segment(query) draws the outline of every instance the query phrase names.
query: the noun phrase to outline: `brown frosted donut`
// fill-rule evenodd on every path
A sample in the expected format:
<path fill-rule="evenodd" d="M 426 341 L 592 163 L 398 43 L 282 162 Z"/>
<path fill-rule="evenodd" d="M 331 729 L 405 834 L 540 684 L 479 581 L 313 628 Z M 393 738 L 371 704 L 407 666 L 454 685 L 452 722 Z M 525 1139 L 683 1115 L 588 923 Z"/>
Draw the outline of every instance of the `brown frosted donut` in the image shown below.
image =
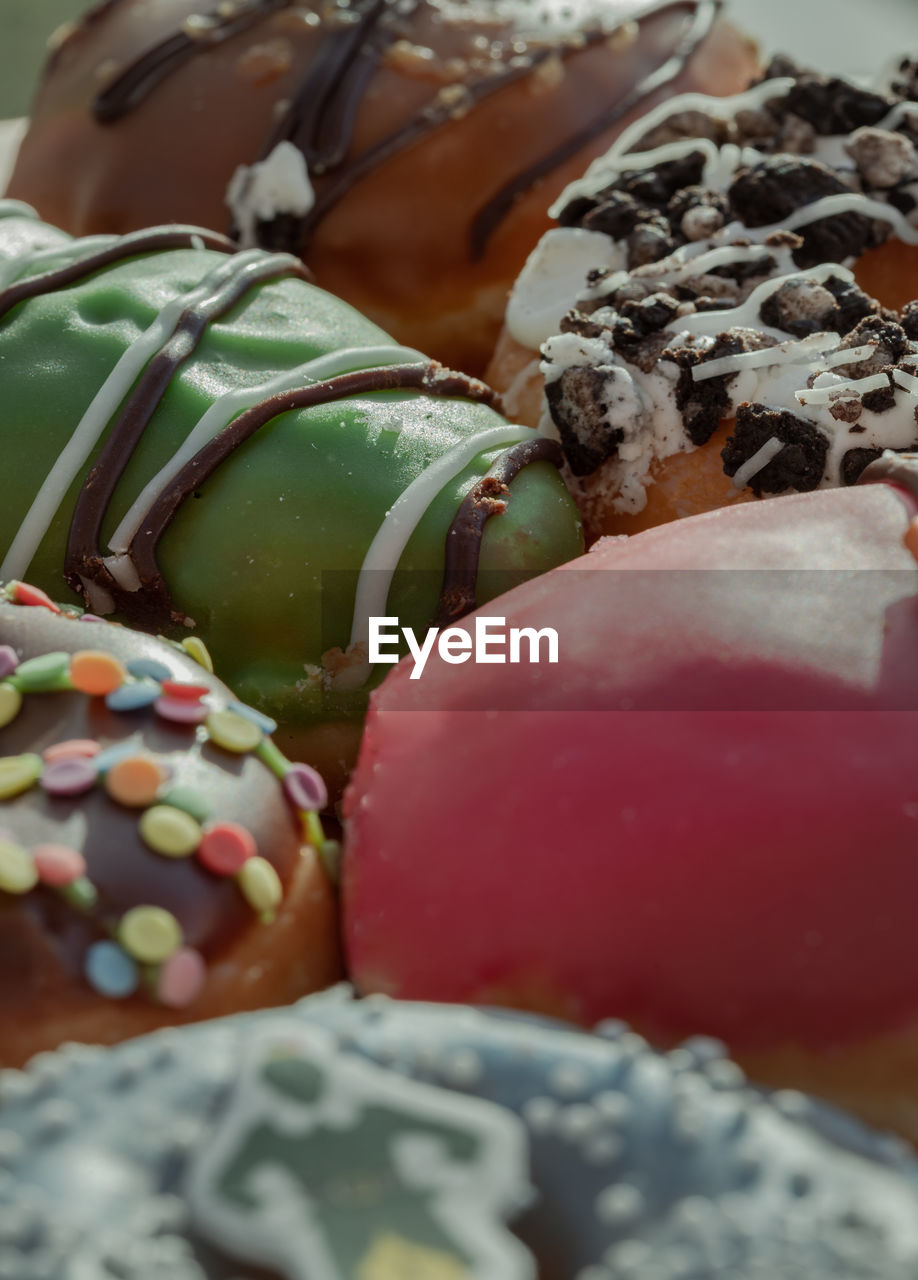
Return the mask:
<path fill-rule="evenodd" d="M 320 856 L 321 824 L 305 807 L 322 803 L 320 780 L 304 766 L 290 766 L 264 734 L 264 718 L 233 701 L 231 692 L 178 646 L 73 612 L 66 615 L 34 589 L 11 583 L 0 601 L 0 1063 L 12 1066 L 66 1041 L 109 1043 L 168 1024 L 286 1002 L 333 982 L 340 972 L 333 892 Z"/>
<path fill-rule="evenodd" d="M 750 44 L 719 19 L 719 0 L 656 0 L 649 7 L 631 0 L 539 0 L 535 5 L 492 0 L 460 5 L 447 0 L 352 0 L 334 5 L 283 0 L 235 0 L 216 6 L 185 0 L 106 0 L 63 37 L 50 59 L 9 190 L 74 234 L 128 230 L 171 220 L 194 222 L 301 253 L 321 285 L 351 302 L 395 336 L 459 368 L 483 368 L 496 336 L 507 289 L 547 223 L 545 208 L 639 109 L 675 87 L 727 94 L 746 81 L 756 65 Z M 272 159 L 253 179 L 252 165 Z M 226 206 L 232 182 L 234 213 Z"/>

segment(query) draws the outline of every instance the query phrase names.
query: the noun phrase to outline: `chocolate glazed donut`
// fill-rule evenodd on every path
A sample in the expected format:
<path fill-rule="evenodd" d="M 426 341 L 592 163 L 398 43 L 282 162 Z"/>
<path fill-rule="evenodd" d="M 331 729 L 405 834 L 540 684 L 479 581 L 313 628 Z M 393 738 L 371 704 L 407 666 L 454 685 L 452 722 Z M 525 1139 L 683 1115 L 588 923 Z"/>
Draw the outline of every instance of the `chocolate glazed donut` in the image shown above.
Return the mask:
<path fill-rule="evenodd" d="M 391 332 L 457 367 L 481 369 L 496 335 L 505 292 L 543 229 L 547 205 L 636 111 L 675 87 L 727 93 L 743 85 L 755 67 L 749 46 L 719 20 L 719 0 L 676 0 L 557 3 L 452 5 L 442 0 L 354 0 L 335 6 L 293 4 L 288 0 L 240 0 L 198 12 L 192 0 L 169 0 L 152 10 L 138 0 L 112 0 L 95 8 L 61 39 L 48 64 L 10 190 L 72 233 L 131 230 L 157 221 L 191 220 L 302 254 L 322 286 L 352 302 Z M 253 167 L 270 159 L 269 174 Z M 235 213 L 226 204 L 231 183 Z"/>

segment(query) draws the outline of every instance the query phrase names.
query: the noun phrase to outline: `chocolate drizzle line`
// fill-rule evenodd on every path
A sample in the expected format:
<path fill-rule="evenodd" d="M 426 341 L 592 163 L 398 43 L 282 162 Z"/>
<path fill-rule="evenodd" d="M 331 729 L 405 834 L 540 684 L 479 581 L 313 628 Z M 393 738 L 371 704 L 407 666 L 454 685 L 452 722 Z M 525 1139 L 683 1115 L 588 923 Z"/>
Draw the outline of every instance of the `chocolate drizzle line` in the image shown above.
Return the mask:
<path fill-rule="evenodd" d="M 384 24 L 389 13 L 402 17 L 402 9 L 391 0 L 354 0 L 348 12 L 357 15 L 352 22 L 332 26 L 282 118 L 273 129 L 260 156 L 263 160 L 281 140 L 295 142 L 315 175 L 335 173 L 334 181 L 323 184 L 311 209 L 301 218 L 284 218 L 280 239 L 275 228 L 272 244 L 302 254 L 317 225 L 364 175 L 454 117 L 455 104 L 442 98 L 430 102 L 412 120 L 348 162 L 346 158 L 363 92 L 393 34 Z M 543 158 L 510 179 L 477 214 L 470 229 L 469 251 L 474 261 L 482 256 L 492 235 L 519 196 L 657 90 L 676 79 L 709 32 L 724 0 L 653 0 L 638 16 L 639 21 L 682 7 L 694 16 L 688 32 L 656 72 Z M 250 0 L 243 9 L 221 14 L 220 8 L 201 16 L 215 25 L 196 39 L 183 31 L 159 43 L 136 60 L 96 97 L 91 107 L 94 118 L 101 124 L 115 123 L 147 97 L 171 73 L 201 51 L 244 32 L 275 11 L 289 7 L 291 0 Z M 516 64 L 465 86 L 466 103 L 472 106 L 529 74 L 547 58 L 565 52 L 563 39 L 557 47 L 538 47 Z M 610 33 L 602 29 L 584 31 L 575 51 L 601 44 Z"/>
<path fill-rule="evenodd" d="M 195 37 L 182 30 L 152 48 L 133 63 L 95 97 L 91 107 L 93 117 L 101 124 L 113 123 L 139 104 L 169 75 L 208 47 L 224 42 L 256 25 L 273 12 L 290 7 L 292 0 L 252 0 L 244 6 L 240 6 L 236 13 L 222 14 L 219 8 L 202 16 L 211 26 L 204 28 L 199 36 Z"/>
<path fill-rule="evenodd" d="M 289 276 L 305 279 L 305 272 L 298 260 L 290 259 L 282 266 L 275 258 L 267 257 L 257 264 L 241 259 L 234 263 L 232 273 L 212 289 L 209 296 L 197 306 L 184 308 L 173 332 L 157 354 L 152 358 L 122 409 L 106 442 L 85 480 L 74 509 L 67 546 L 65 576 L 72 587 L 79 582 L 81 566 L 99 557 L 98 541 L 104 515 L 127 465 L 143 434 L 178 369 L 195 351 L 211 322 L 224 315 L 258 284 Z"/>
<path fill-rule="evenodd" d="M 498 458 L 485 476 L 465 496 L 447 533 L 444 572 L 440 597 L 432 625 L 441 628 L 449 626 L 477 607 L 477 581 L 483 533 L 487 520 L 504 510 L 509 485 L 524 468 L 535 462 L 546 461 L 561 469 L 565 460 L 560 442 L 548 437 L 537 436 L 513 446 Z"/>
<path fill-rule="evenodd" d="M 136 618 L 139 605 L 146 624 L 162 626 L 182 621 L 183 615 L 176 610 L 155 557 L 159 542 L 181 505 L 234 451 L 280 414 L 371 392 L 412 389 L 438 396 L 461 396 L 493 407 L 498 402 L 494 392 L 473 378 L 446 370 L 434 361 L 406 365 L 396 365 L 349 372 L 297 390 L 278 393 L 247 409 L 218 433 L 189 460 L 151 506 L 129 545 L 128 554 L 141 581 L 141 593 L 125 591 L 113 578 L 98 551 L 80 564 L 78 574 L 109 591 L 118 606 L 130 610 Z"/>
<path fill-rule="evenodd" d="M 19 303 L 69 286 L 104 268 L 133 256 L 151 252 L 202 247 L 229 254 L 235 253 L 239 247 L 226 237 L 194 227 L 175 226 L 139 231 L 120 237 L 115 244 L 84 257 L 59 269 L 34 276 L 15 283 L 0 291 L 0 321 Z"/>

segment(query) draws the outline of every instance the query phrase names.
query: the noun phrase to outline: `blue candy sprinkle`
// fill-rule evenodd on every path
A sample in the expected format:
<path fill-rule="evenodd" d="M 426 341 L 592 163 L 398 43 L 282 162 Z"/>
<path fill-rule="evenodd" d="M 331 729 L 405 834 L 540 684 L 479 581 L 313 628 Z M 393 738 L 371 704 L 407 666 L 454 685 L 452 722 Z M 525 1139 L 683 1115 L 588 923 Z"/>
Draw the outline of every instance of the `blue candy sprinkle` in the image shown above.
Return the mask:
<path fill-rule="evenodd" d="M 139 985 L 139 972 L 137 964 L 123 948 L 113 941 L 101 941 L 92 945 L 87 951 L 85 961 L 85 974 L 91 986 L 101 995 L 115 999 L 128 997 L 136 991 Z"/>
<path fill-rule="evenodd" d="M 104 774 L 115 764 L 121 760 L 136 755 L 141 748 L 141 744 L 135 734 L 130 738 L 105 749 L 93 758 L 92 762 L 98 774 Z"/>
<path fill-rule="evenodd" d="M 122 685 L 117 689 L 106 695 L 105 701 L 108 709 L 117 712 L 123 712 L 139 710 L 152 706 L 159 697 L 161 692 L 159 685 L 150 680 L 142 679 L 134 683 L 129 682 Z"/>
<path fill-rule="evenodd" d="M 134 658 L 127 663 L 127 669 L 130 674 L 138 678 L 149 678 L 158 682 L 173 678 L 173 674 L 170 668 L 160 661 L 150 658 Z"/>
<path fill-rule="evenodd" d="M 267 735 L 271 735 L 277 731 L 277 722 L 269 716 L 246 704 L 234 701 L 230 701 L 227 705 L 227 709 L 256 725 Z"/>

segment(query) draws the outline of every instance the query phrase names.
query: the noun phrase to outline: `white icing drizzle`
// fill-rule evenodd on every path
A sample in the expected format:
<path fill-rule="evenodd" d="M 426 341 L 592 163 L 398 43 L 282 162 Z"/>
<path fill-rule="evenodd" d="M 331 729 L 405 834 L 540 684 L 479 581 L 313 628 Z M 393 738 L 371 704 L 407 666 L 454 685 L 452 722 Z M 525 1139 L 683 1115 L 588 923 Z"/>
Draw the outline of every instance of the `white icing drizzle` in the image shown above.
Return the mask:
<path fill-rule="evenodd" d="M 893 370 L 893 379 L 900 387 L 908 392 L 912 395 L 918 397 L 918 377 L 901 369 L 897 368 Z"/>
<path fill-rule="evenodd" d="M 0 567 L 0 578 L 21 578 L 25 575 L 61 503 L 89 457 L 106 427 L 148 362 L 174 333 L 183 312 L 200 304 L 230 278 L 261 270 L 271 260 L 259 249 L 225 259 L 192 290 L 171 300 L 142 334 L 123 354 L 95 396 L 47 475 L 9 547 Z M 273 255 L 279 270 L 289 264 L 289 255 Z"/>
<path fill-rule="evenodd" d="M 593 194 L 625 168 L 639 168 L 653 161 L 654 152 L 632 152 L 632 148 L 659 126 L 676 115 L 686 112 L 700 112 L 717 120 L 729 120 L 742 110 L 758 111 L 765 103 L 788 93 L 797 82 L 794 77 L 776 77 L 732 97 L 719 98 L 699 93 L 689 93 L 677 96 L 659 105 L 624 130 L 606 153 L 591 164 L 583 177 L 570 184 L 549 209 L 549 215 L 555 218 L 574 197 Z M 690 139 L 684 144 L 680 142 L 671 145 L 682 149 L 665 156 L 669 158 L 701 150 L 710 158 L 710 148 L 716 149 L 716 144 L 707 139 Z"/>
<path fill-rule="evenodd" d="M 422 517 L 444 486 L 463 471 L 476 456 L 494 449 L 514 445 L 537 437 L 531 428 L 510 424 L 492 428 L 462 440 L 434 461 L 411 482 L 390 508 L 366 553 L 358 577 L 350 642 L 351 647 L 369 642 L 369 617 L 385 615 L 391 581 L 403 552 Z"/>
<path fill-rule="evenodd" d="M 24 202 L 8 198 L 0 198 L 0 218 L 13 217 L 21 217 L 30 219 L 38 222 L 38 215 L 33 207 Z"/>
<path fill-rule="evenodd" d="M 776 346 L 719 357 L 692 368 L 693 381 L 698 382 L 733 372 L 740 372 L 744 369 L 774 366 L 783 363 L 794 363 L 825 351 L 829 351 L 840 345 L 841 339 L 837 333 L 817 333 L 800 340 L 789 340 Z"/>
<path fill-rule="evenodd" d="M 215 399 L 168 462 L 156 473 L 137 496 L 113 533 L 109 543 L 115 561 L 126 555 L 130 543 L 151 507 L 187 462 L 240 413 L 275 393 L 304 386 L 357 369 L 422 360 L 426 358 L 413 349 L 390 344 L 363 348 L 347 348 L 315 358 L 259 384 L 230 391 Z"/>
<path fill-rule="evenodd" d="M 667 327 L 671 331 L 697 335 L 715 336 L 729 328 L 750 328 L 782 338 L 786 336 L 781 331 L 762 324 L 760 318 L 760 309 L 765 300 L 790 280 L 803 277 L 821 284 L 833 278 L 852 283 L 855 278 L 850 270 L 838 264 L 826 263 L 808 270 L 775 277 L 758 285 L 739 306 L 730 309 L 696 313 L 673 320 Z"/>
<path fill-rule="evenodd" d="M 889 387 L 889 379 L 886 373 L 878 373 L 861 379 L 833 382 L 829 385 L 819 385 L 819 378 L 813 387 L 795 391 L 795 397 L 801 405 L 824 405 L 842 397 L 862 396 L 872 391 Z"/>
<path fill-rule="evenodd" d="M 891 205 L 858 193 L 852 192 L 827 196 L 799 209 L 780 222 L 766 227 L 748 229 L 737 223 L 731 224 L 732 233 L 760 241 L 781 230 L 795 231 L 816 221 L 848 212 L 852 212 L 888 222 L 902 241 L 910 245 L 918 245 L 918 228 L 909 223 L 901 212 Z"/>
<path fill-rule="evenodd" d="M 771 437 L 768 441 L 738 468 L 733 478 L 732 483 L 737 490 L 744 488 L 752 478 L 762 470 L 782 451 L 785 446 L 783 441 L 776 437 Z"/>
<path fill-rule="evenodd" d="M 838 365 L 856 363 L 869 358 L 875 353 L 877 344 L 875 342 L 865 344 L 859 347 L 834 350 L 821 361 L 824 369 L 830 370 Z"/>

